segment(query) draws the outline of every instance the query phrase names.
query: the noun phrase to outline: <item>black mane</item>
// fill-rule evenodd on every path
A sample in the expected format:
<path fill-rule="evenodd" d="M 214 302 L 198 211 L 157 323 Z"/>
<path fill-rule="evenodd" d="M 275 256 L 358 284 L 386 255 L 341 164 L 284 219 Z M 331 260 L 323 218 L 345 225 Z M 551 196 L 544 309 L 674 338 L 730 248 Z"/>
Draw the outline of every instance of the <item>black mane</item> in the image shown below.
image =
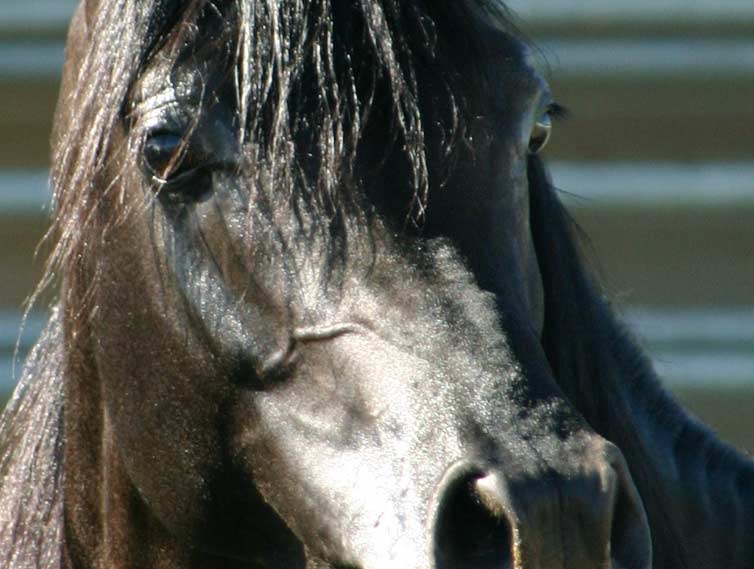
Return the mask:
<path fill-rule="evenodd" d="M 458 153 L 472 158 L 474 143 L 466 138 L 467 125 L 477 119 L 467 103 L 471 95 L 484 90 L 484 73 L 467 73 L 461 82 L 458 70 L 473 68 L 487 46 L 472 25 L 480 11 L 489 24 L 518 34 L 502 3 L 437 3 L 429 1 L 369 0 L 343 4 L 323 0 L 286 2 L 245 0 L 176 2 L 171 0 L 101 2 L 96 14 L 85 13 L 87 36 L 74 44 L 80 64 L 63 79 L 74 87 L 56 122 L 52 175 L 55 207 L 52 237 L 56 244 L 48 266 L 47 275 L 72 275 L 93 232 L 101 233 L 128 216 L 115 194 L 118 176 L 107 169 L 121 169 L 137 157 L 138 143 L 112 148 L 114 135 L 128 124 L 133 87 L 158 50 L 167 46 L 177 59 L 194 50 L 214 51 L 235 79 L 242 136 L 257 175 L 256 189 L 287 187 L 291 193 L 306 187 L 318 190 L 304 198 L 332 219 L 364 182 L 352 176 L 359 145 L 372 113 L 383 113 L 375 120 L 393 125 L 388 151 L 400 152 L 413 193 L 405 197 L 405 215 L 414 223 L 421 224 L 431 191 L 437 191 Z M 209 38 L 197 35 L 215 12 L 235 22 Z M 441 129 L 444 146 L 429 157 L 425 141 L 427 128 Z M 430 93 L 416 81 L 419 74 L 438 78 Z M 442 114 L 425 117 L 427 99 Z M 115 181 L 103 190 L 97 182 L 107 174 Z M 308 160 L 314 155 L 316 167 L 302 163 L 302 154 Z M 466 84 L 467 77 L 478 77 L 479 84 Z M 429 159 L 435 172 L 430 180 Z M 452 50 L 446 41 L 454 37 Z"/>
<path fill-rule="evenodd" d="M 690 454 L 697 453 L 701 463 L 714 464 L 719 471 L 746 473 L 751 465 L 729 445 L 720 442 L 707 427 L 687 413 L 661 384 L 648 357 L 603 294 L 583 259 L 579 244 L 580 230 L 560 201 L 541 160 L 532 158 L 529 167 L 532 202 L 532 230 L 545 288 L 546 316 L 542 342 L 555 378 L 567 397 L 598 433 L 619 446 L 623 452 L 642 496 L 653 533 L 653 543 L 663 545 L 661 553 L 668 558 L 654 557 L 657 567 L 687 567 L 694 566 L 686 551 L 682 534 L 671 518 L 674 496 L 669 496 L 658 482 L 657 468 L 676 470 L 672 477 L 682 477 L 674 452 L 686 448 Z M 662 424 L 664 441 L 656 441 L 647 423 Z M 646 416 L 637 416 L 637 410 L 643 410 Z"/>

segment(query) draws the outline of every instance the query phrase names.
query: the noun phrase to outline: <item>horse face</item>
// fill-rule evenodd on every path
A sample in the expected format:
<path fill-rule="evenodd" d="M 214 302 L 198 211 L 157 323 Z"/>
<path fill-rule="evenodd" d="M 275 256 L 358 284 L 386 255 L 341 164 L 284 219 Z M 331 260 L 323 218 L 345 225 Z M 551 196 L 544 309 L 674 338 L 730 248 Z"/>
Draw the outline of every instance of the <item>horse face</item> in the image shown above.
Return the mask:
<path fill-rule="evenodd" d="M 198 34 L 179 47 L 165 45 L 152 56 L 129 94 L 126 116 L 112 146 L 135 150 L 130 158 L 113 158 L 110 200 L 132 213 L 108 231 L 96 267 L 99 277 L 93 317 L 94 350 L 107 412 L 107 430 L 126 476 L 150 513 L 177 540 L 213 554 L 258 561 L 264 566 L 451 567 L 550 567 L 568 563 L 579 567 L 648 566 L 650 555 L 643 510 L 618 450 L 592 432 L 557 387 L 539 342 L 543 316 L 542 285 L 529 224 L 527 167 L 534 131 L 551 102 L 546 86 L 529 64 L 526 48 L 472 10 L 471 30 L 487 38 L 482 78 L 461 78 L 486 87 L 465 101 L 478 119 L 464 136 L 476 145 L 444 176 L 438 173 L 443 155 L 443 129 L 427 128 L 424 142 L 430 184 L 443 185 L 432 193 L 421 232 L 405 225 L 411 173 L 399 144 L 391 146 L 392 99 L 377 90 L 367 125 L 361 130 L 352 171 L 342 175 L 325 199 L 307 172 L 322 168 L 321 140 L 311 141 L 303 128 L 274 143 L 254 137 L 307 114 L 319 86 L 301 81 L 299 116 L 277 113 L 256 118 L 267 128 L 249 133 L 235 74 L 203 41 L 221 35 L 227 13 L 209 12 L 198 19 Z M 430 93 L 439 85 L 430 70 L 417 66 L 416 81 Z M 446 112 L 429 94 L 417 102 L 424 117 Z M 266 96 L 294 96 L 278 83 Z"/>

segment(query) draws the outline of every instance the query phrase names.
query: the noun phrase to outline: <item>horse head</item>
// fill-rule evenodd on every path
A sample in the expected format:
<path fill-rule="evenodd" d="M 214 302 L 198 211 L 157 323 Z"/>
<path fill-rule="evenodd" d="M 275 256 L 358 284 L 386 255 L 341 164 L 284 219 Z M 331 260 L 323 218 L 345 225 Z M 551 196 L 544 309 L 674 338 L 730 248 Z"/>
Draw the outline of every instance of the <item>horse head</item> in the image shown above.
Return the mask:
<path fill-rule="evenodd" d="M 551 349 L 560 309 L 573 311 L 557 273 L 544 208 L 555 200 L 538 152 L 547 140 L 557 106 L 523 39 L 497 2 L 368 0 L 84 1 L 72 27 L 56 137 L 55 174 L 59 243 L 54 262 L 63 275 L 61 300 L 66 356 L 65 456 L 66 558 L 72 566 L 206 566 L 422 568 L 651 567 L 648 517 L 625 461 L 573 386 L 559 376 L 563 363 Z"/>

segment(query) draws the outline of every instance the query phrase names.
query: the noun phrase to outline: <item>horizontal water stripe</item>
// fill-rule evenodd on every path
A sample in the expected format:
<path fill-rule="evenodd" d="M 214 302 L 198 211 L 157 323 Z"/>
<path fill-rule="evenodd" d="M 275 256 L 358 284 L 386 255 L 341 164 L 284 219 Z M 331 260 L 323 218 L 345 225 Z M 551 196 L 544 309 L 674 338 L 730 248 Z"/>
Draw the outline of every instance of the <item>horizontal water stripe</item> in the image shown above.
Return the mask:
<path fill-rule="evenodd" d="M 701 310 L 668 311 L 664 310 L 637 309 L 627 310 L 625 320 L 649 348 L 655 367 L 665 383 L 672 387 L 729 387 L 754 386 L 754 309 L 713 308 Z M 12 355 L 16 343 L 21 316 L 17 311 L 0 311 L 0 391 L 6 391 L 11 388 Z M 40 312 L 35 312 L 30 317 L 20 341 L 20 357 L 17 363 L 16 376 L 19 372 L 24 353 L 28 351 L 43 327 L 46 316 Z M 704 347 L 692 350 L 687 349 L 683 346 L 693 340 Z"/>
<path fill-rule="evenodd" d="M 665 25 L 693 22 L 704 24 L 715 23 L 735 23 L 754 20 L 754 4 L 749 0 L 626 0 L 620 2 L 601 0 L 549 0 L 545 2 L 533 2 L 529 0 L 506 0 L 505 4 L 524 20 L 533 23 L 612 23 L 620 22 L 655 23 L 659 20 L 667 20 Z"/>
<path fill-rule="evenodd" d="M 549 166 L 553 182 L 558 189 L 563 190 L 562 197 L 569 205 L 587 207 L 614 207 L 635 206 L 654 207 L 658 206 L 731 207 L 754 204 L 754 163 L 747 162 L 721 163 L 604 162 L 555 162 Z"/>
<path fill-rule="evenodd" d="M 506 0 L 506 4 L 520 17 L 530 23 L 563 23 L 602 22 L 613 23 L 617 21 L 632 22 L 655 22 L 666 18 L 669 25 L 673 23 L 696 22 L 704 24 L 713 23 L 735 23 L 754 20 L 754 4 L 749 0 L 637 0 L 619 2 L 600 0 L 549 0 L 545 2 L 533 2 L 529 0 Z M 5 2 L 0 29 L 23 30 L 45 27 L 66 25 L 79 0 L 28 0 L 24 2 Z"/>
<path fill-rule="evenodd" d="M 45 313 L 36 311 L 30 314 L 24 325 L 23 330 L 21 329 L 22 313 L 18 311 L 5 309 L 7 310 L 0 310 L 0 354 L 12 352 L 15 348 L 17 341 L 22 350 L 27 350 L 34 342 L 41 332 L 47 317 Z"/>
<path fill-rule="evenodd" d="M 0 170 L 0 215 L 33 214 L 42 214 L 49 210 L 49 204 L 51 200 L 51 190 L 49 184 L 49 172 L 45 170 Z"/>
<path fill-rule="evenodd" d="M 658 206 L 727 207 L 754 205 L 754 162 L 716 163 L 599 162 L 555 162 L 549 166 L 555 186 L 563 191 L 562 197 L 569 205 L 579 207 L 654 207 Z M 47 171 L 36 170 L 28 171 L 6 170 L 0 172 L 0 215 L 44 213 L 50 198 Z"/>
<path fill-rule="evenodd" d="M 2 18 L 0 22 L 0 30 L 27 31 L 32 31 L 39 28 L 66 27 L 71 17 L 80 0 L 27 0 L 23 1 L 7 0 L 2 5 Z"/>
<path fill-rule="evenodd" d="M 30 314 L 22 330 L 21 327 L 22 315 L 19 311 L 5 310 L 0 310 L 0 395 L 11 390 L 20 375 L 26 355 L 41 333 L 48 316 L 42 312 L 35 312 Z M 16 358 L 16 346 L 18 346 L 18 353 Z"/>
<path fill-rule="evenodd" d="M 625 322 L 642 337 L 653 343 L 690 343 L 702 340 L 719 343 L 735 344 L 739 343 L 748 344 L 750 350 L 754 352 L 754 308 L 740 308 L 730 309 L 708 308 L 676 310 L 664 310 L 640 308 L 634 308 L 626 313 Z"/>
<path fill-rule="evenodd" d="M 57 80 L 60 76 L 64 60 L 64 46 L 62 42 L 45 42 L 39 43 L 17 42 L 0 42 L 0 78 L 6 81 L 10 79 L 40 79 Z"/>
<path fill-rule="evenodd" d="M 14 361 L 11 355 L 3 354 L 5 355 L 0 355 L 0 401 L 13 389 L 19 378 L 21 371 L 21 364 L 17 362 L 14 369 Z"/>
<path fill-rule="evenodd" d="M 627 325 L 647 348 L 657 373 L 669 387 L 754 387 L 754 309 L 748 308 L 703 308 L 691 310 L 666 310 L 634 308 L 626 312 L 624 318 Z"/>
<path fill-rule="evenodd" d="M 670 387 L 704 387 L 713 388 L 750 387 L 754 388 L 754 353 L 748 354 L 733 353 L 701 352 L 692 354 L 691 353 L 661 352 L 651 352 L 654 367 L 664 384 Z"/>
<path fill-rule="evenodd" d="M 754 39 L 706 39 L 684 38 L 662 39 L 609 39 L 587 40 L 546 38 L 537 43 L 553 76 L 618 76 L 622 77 L 637 76 L 685 77 L 696 76 L 728 78 L 737 76 L 748 77 L 754 70 Z"/>
<path fill-rule="evenodd" d="M 754 70 L 754 39 L 701 39 L 687 38 L 653 39 L 644 38 L 630 39 L 596 39 L 592 40 L 541 38 L 536 44 L 548 67 L 556 77 L 607 76 L 695 76 L 728 78 L 733 77 L 748 77 Z M 36 43 L 12 41 L 0 41 L 0 77 L 5 79 L 22 78 L 40 78 L 53 79 L 59 76 L 63 61 L 63 42 L 44 42 Z"/>

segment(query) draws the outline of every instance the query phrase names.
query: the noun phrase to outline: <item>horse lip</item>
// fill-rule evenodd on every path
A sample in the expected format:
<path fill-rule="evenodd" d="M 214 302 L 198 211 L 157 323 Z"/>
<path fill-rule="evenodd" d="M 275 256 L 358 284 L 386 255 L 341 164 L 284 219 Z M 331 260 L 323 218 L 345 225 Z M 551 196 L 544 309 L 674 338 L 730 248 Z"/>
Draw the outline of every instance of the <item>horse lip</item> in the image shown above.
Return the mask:
<path fill-rule="evenodd" d="M 289 369 L 295 364 L 299 354 L 298 348 L 303 345 L 333 340 L 348 334 L 369 334 L 374 332 L 367 323 L 352 321 L 354 322 L 339 322 L 330 324 L 295 327 L 291 333 L 286 347 L 272 354 L 257 366 L 257 372 L 260 377 L 270 377 L 278 375 L 282 372 Z"/>

